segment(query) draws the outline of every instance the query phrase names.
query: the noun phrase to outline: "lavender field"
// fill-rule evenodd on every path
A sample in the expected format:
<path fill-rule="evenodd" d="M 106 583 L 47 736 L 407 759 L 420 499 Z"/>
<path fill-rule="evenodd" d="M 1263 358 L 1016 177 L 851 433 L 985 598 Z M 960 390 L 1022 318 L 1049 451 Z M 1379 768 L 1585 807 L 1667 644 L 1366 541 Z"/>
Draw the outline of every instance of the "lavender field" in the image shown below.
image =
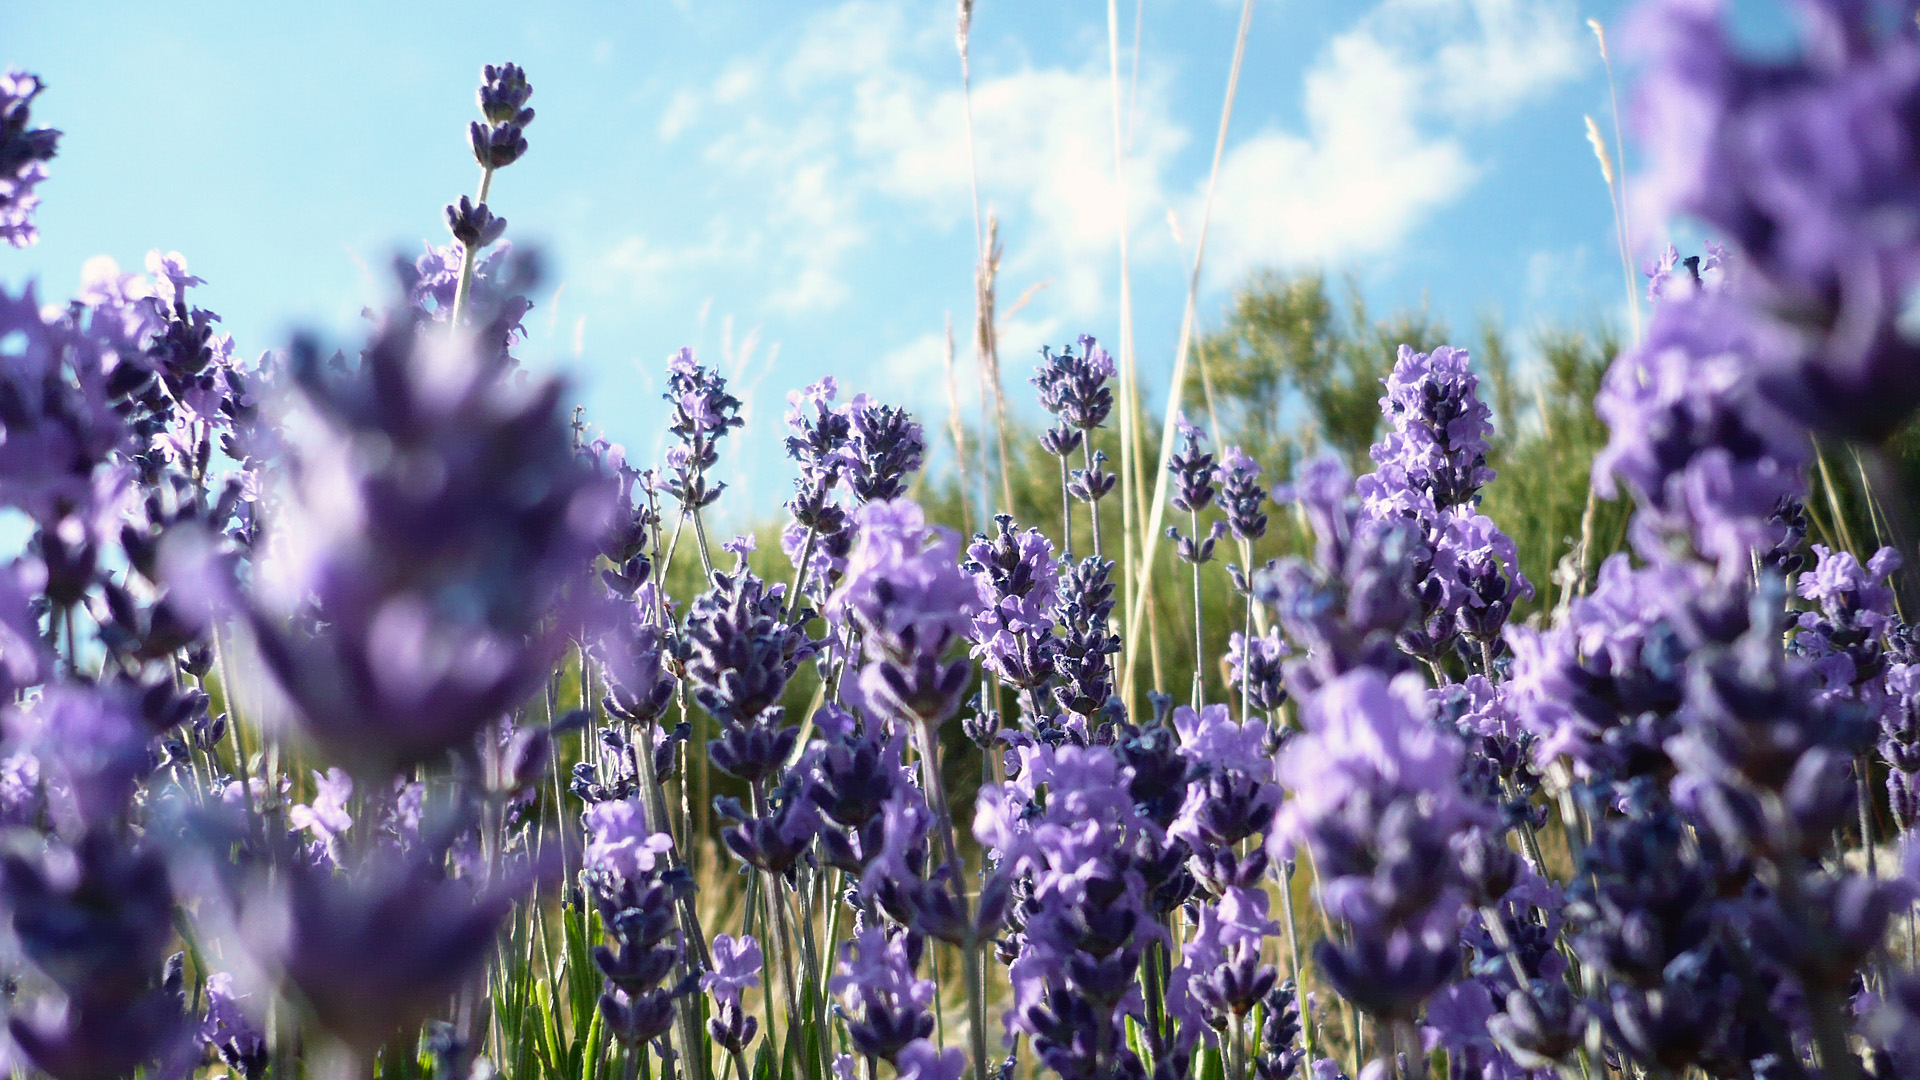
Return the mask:
<path fill-rule="evenodd" d="M 1130 314 L 1024 356 L 999 348 L 1000 329 L 1036 295 L 1002 296 L 999 225 L 973 190 L 973 313 L 946 337 L 947 411 L 911 407 L 898 380 L 819 377 L 758 412 L 738 371 L 686 347 L 657 364 L 667 416 L 658 456 L 612 442 L 571 381 L 528 349 L 535 302 L 559 303 L 535 244 L 511 242 L 515 169 L 542 150 L 532 70 L 486 63 L 466 138 L 478 176 L 422 255 L 399 258 L 357 337 L 235 343 L 185 254 L 154 250 L 141 272 L 93 261 L 73 298 L 11 267 L 63 182 L 62 134 L 38 120 L 59 96 L 21 55 L 0 76 L 0 811 L 0 1065 L 11 1077 L 505 1080 L 1853 1080 L 1920 1077 L 1920 411 L 1920 0 L 1790 0 L 1791 41 L 1762 48 L 1713 0 L 1640 0 L 1617 30 L 1590 23 L 1604 69 L 1629 56 L 1616 114 L 1587 119 L 1596 198 L 1610 196 L 1624 318 L 1537 332 L 1522 360 L 1499 324 L 1462 339 L 1427 308 L 1378 313 L 1316 269 L 1250 273 L 1216 321 L 1199 309 L 1209 217 L 1185 225 L 1185 315 L 1172 353 L 1138 349 Z M 783 502 L 746 500 L 727 459 L 768 433 L 796 478 Z M 1254 5 L 1240 17 L 1205 205 L 1211 211 Z M 1124 167 L 1120 4 L 1108 4 L 1115 158 L 1088 169 Z M 959 3 L 953 82 L 972 94 L 971 0 Z M 1629 220 L 1653 213 L 1700 246 L 1644 245 Z"/>

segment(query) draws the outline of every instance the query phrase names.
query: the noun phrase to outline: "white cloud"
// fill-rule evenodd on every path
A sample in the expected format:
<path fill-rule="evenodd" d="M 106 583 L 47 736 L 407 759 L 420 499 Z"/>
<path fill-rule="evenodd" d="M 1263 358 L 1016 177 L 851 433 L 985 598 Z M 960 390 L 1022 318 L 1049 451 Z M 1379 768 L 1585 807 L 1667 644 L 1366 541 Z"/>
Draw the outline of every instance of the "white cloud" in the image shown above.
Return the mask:
<path fill-rule="evenodd" d="M 1388 251 L 1436 209 L 1457 199 L 1482 172 L 1463 138 L 1470 128 L 1500 121 L 1528 100 L 1576 75 L 1582 62 L 1580 24 L 1568 0 L 1386 0 L 1324 48 L 1304 79 L 1304 134 L 1270 128 L 1238 142 L 1223 161 L 1209 259 L 1215 280 L 1231 280 L 1255 264 L 1333 261 Z"/>
<path fill-rule="evenodd" d="M 658 127 L 659 136 L 664 141 L 671 142 L 690 127 L 698 117 L 700 106 L 700 96 L 694 92 L 684 88 L 675 92 L 663 111 Z"/>
<path fill-rule="evenodd" d="M 703 258 L 753 269 L 768 285 L 760 304 L 785 312 L 827 311 L 854 295 L 853 262 L 868 246 L 909 229 L 972 233 L 968 146 L 951 25 L 945 17 L 885 0 L 851 0 L 812 17 L 798 35 L 728 64 L 709 86 L 675 93 L 658 123 L 662 140 L 697 139 L 702 159 L 731 204 L 717 225 L 731 243 L 704 241 Z M 1583 31 L 1570 0 L 1379 0 L 1321 49 L 1302 77 L 1301 124 L 1240 135 L 1224 162 L 1209 239 L 1210 281 L 1230 281 L 1256 264 L 1343 261 L 1389 251 L 1436 211 L 1459 198 L 1482 172 L 1467 137 L 1574 75 L 1583 62 Z M 1036 281 L 1051 284 L 1022 329 L 1003 332 L 1003 355 L 1019 354 L 1058 327 L 1112 317 L 1121 190 L 1114 176 L 1112 94 L 1104 51 L 1063 63 L 1033 62 L 976 75 L 972 104 L 980 199 L 1003 220 L 1002 304 Z M 1191 244 L 1206 176 L 1175 173 L 1206 157 L 1190 153 L 1193 134 L 1171 111 L 1168 72 L 1148 58 L 1135 100 L 1124 207 L 1137 267 L 1163 266 L 1180 258 L 1178 243 L 1160 223 L 1175 207 Z M 639 246 L 613 261 L 632 280 L 659 279 L 690 259 Z M 930 281 L 944 281 L 963 326 L 971 303 L 966 268 L 945 255 Z M 889 360 L 933 357 L 941 386 L 935 331 Z"/>

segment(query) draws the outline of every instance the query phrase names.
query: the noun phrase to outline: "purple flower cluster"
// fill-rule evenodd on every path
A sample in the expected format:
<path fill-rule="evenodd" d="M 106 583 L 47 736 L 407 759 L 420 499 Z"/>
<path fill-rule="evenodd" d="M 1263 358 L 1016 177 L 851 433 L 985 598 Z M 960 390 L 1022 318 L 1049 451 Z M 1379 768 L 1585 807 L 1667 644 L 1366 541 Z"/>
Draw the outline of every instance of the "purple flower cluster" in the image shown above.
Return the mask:
<path fill-rule="evenodd" d="M 1912 377 L 1920 352 L 1898 321 L 1920 274 L 1914 238 L 1920 218 L 1920 150 L 1915 117 L 1920 95 L 1920 33 L 1907 3 L 1804 0 L 1794 5 L 1804 27 L 1798 47 L 1784 54 L 1743 51 L 1720 2 L 1661 0 L 1643 5 L 1633 35 L 1649 62 L 1634 118 L 1652 153 L 1645 200 L 1656 212 L 1685 211 L 1722 234 L 1741 256 L 1742 294 L 1716 319 L 1765 340 L 1747 359 L 1770 399 L 1805 422 L 1832 433 L 1874 441 L 1892 432 L 1920 401 L 1920 384 Z"/>
<path fill-rule="evenodd" d="M 726 488 L 724 483 L 709 485 L 706 474 L 718 461 L 717 441 L 745 422 L 738 414 L 742 403 L 727 391 L 725 378 L 696 362 L 690 348 L 682 348 L 669 362 L 667 391 L 664 396 L 673 411 L 669 428 L 679 443 L 666 454 L 670 478 L 665 489 L 677 499 L 685 510 L 696 512 L 714 502 Z"/>
<path fill-rule="evenodd" d="M 34 190 L 48 175 L 45 163 L 55 155 L 61 132 L 47 128 L 31 128 L 30 103 L 45 88 L 38 77 L 13 68 L 0 74 L 0 237 L 16 248 L 31 246 L 39 237 L 31 216 L 40 199 Z"/>
<path fill-rule="evenodd" d="M 1386 1024 L 1411 1020 L 1421 1003 L 1447 980 L 1458 963 L 1458 930 L 1467 896 L 1451 846 L 1453 836 L 1485 820 L 1485 809 L 1469 801 L 1459 786 L 1463 750 L 1458 742 L 1427 721 L 1424 688 L 1410 675 L 1392 683 L 1372 669 L 1358 669 L 1318 688 L 1303 710 L 1304 735 L 1290 741 L 1278 760 L 1279 780 L 1293 796 L 1283 805 L 1271 845 L 1281 858 L 1300 847 L 1311 852 L 1319 878 L 1320 901 L 1327 914 L 1347 928 L 1344 940 L 1321 942 L 1315 955 L 1323 973 L 1343 996 Z"/>
<path fill-rule="evenodd" d="M 1044 345 L 1041 350 L 1042 359 L 1038 372 L 1031 381 L 1038 389 L 1041 404 L 1057 421 L 1042 437 L 1043 447 L 1051 454 L 1063 458 L 1079 448 L 1087 435 L 1103 425 L 1113 406 L 1113 391 L 1105 384 L 1115 376 L 1115 365 L 1109 354 L 1088 334 L 1078 338 L 1079 352 L 1064 346 L 1058 355 Z"/>
<path fill-rule="evenodd" d="M 180 255 L 154 253 L 144 275 L 93 262 L 72 304 L 42 308 L 33 287 L 0 289 L 0 505 L 20 519 L 20 543 L 0 567 L 0 887 L 8 1065 L 67 1080 L 189 1075 L 215 1059 L 246 1080 L 292 1071 L 382 1072 L 420 1046 L 441 1080 L 482 1080 L 495 1068 L 692 1080 L 763 1073 L 849 1080 L 883 1061 L 902 1080 L 987 1080 L 994 1000 L 1012 1077 L 1023 1054 L 1070 1080 L 1420 1076 L 1437 1059 L 1451 1080 L 1587 1075 L 1859 1080 L 1920 1070 L 1920 982 L 1911 971 L 1920 850 L 1920 649 L 1878 442 L 1914 414 L 1917 356 L 1899 312 L 1919 275 L 1913 124 L 1920 38 L 1905 0 L 1801 0 L 1802 47 L 1759 60 L 1734 48 L 1715 0 L 1650 0 L 1638 33 L 1652 54 L 1654 194 L 1724 232 L 1734 249 L 1648 263 L 1649 333 L 1615 360 L 1594 405 L 1611 436 L 1589 473 L 1597 495 L 1632 500 L 1625 546 L 1588 578 L 1584 550 L 1564 561 L 1557 606 L 1517 620 L 1532 592 L 1515 543 L 1480 507 L 1497 441 L 1466 351 L 1402 347 L 1386 379 L 1371 475 L 1320 457 L 1269 490 L 1261 463 L 1180 420 L 1168 459 L 1177 552 L 1193 571 L 1192 698 L 1183 702 L 1122 672 L 1118 562 L 1072 555 L 1073 502 L 1096 504 L 1116 483 L 1092 444 L 1113 409 L 1114 362 L 1091 337 L 1041 357 L 1042 447 L 1059 460 L 1063 517 L 1055 537 L 1003 514 L 967 543 L 909 498 L 931 449 L 913 416 L 822 379 L 788 396 L 785 445 L 798 473 L 780 538 L 792 581 L 766 578 L 753 533 L 709 544 L 720 444 L 748 410 L 688 349 L 667 362 L 667 453 L 649 467 L 565 412 L 562 383 L 518 369 L 534 265 L 485 201 L 494 172 L 524 155 L 530 85 L 517 65 L 486 68 L 472 139 L 481 191 L 446 208 L 454 243 L 400 266 L 400 296 L 353 357 L 311 343 L 245 363 Z M 55 134 L 28 126 L 37 79 L 0 78 L 0 232 L 21 245 Z M 1208 674 L 1208 590 L 1244 601 L 1220 682 Z M 1823 453 L 1858 450 L 1859 492 L 1835 482 Z M 954 974 L 967 1018 L 943 1017 L 937 980 Z M 746 883 L 702 900 L 717 864 Z M 1204 569 L 1230 534 L 1242 565 Z M 940 1046 L 941 1029 L 965 1030 L 972 1054 Z M 700 590 L 670 596 L 695 559 Z"/>
<path fill-rule="evenodd" d="M 1418 614 L 1414 575 L 1428 553 L 1416 524 L 1404 518 L 1377 518 L 1365 512 L 1344 464 L 1329 456 L 1303 465 L 1288 493 L 1312 526 L 1315 546 L 1312 560 L 1288 556 L 1254 576 L 1255 595 L 1272 606 L 1282 629 L 1303 655 L 1295 658 L 1287 676 L 1297 692 L 1308 691 L 1359 667 L 1391 672 L 1404 668 L 1408 660 L 1396 642 Z"/>
<path fill-rule="evenodd" d="M 1487 463 L 1490 409 L 1479 399 L 1467 351 L 1444 346 L 1423 354 L 1402 345 L 1380 402 L 1390 429 L 1370 450 L 1379 469 L 1354 483 L 1370 515 L 1383 520 L 1404 520 L 1417 524 L 1426 543 L 1416 574 L 1415 591 L 1422 607 L 1415 624 L 1400 632 L 1401 648 L 1431 665 L 1440 663 L 1463 639 L 1473 647 L 1468 662 L 1486 670 L 1501 647 L 1501 632 L 1516 600 L 1533 596 L 1532 586 L 1518 570 L 1518 553 L 1512 540 L 1490 519 L 1476 511 L 1479 489 L 1495 477 Z"/>
<path fill-rule="evenodd" d="M 1014 1003 L 1006 1015 L 1008 1038 L 1025 1034 L 1044 1063 L 1063 1076 L 1103 1076 L 1139 1066 L 1125 1039 L 1124 1017 L 1144 1018 L 1144 1004 L 1134 980 L 1147 946 L 1163 936 L 1149 904 L 1147 883 L 1131 852 L 1151 827 L 1140 817 L 1128 785 L 1128 769 L 1109 747 L 1029 746 L 1018 750 L 1016 779 L 980 792 L 973 832 L 999 865 L 1022 880 L 1021 898 L 1013 910 L 1016 930 L 1001 948 L 1010 961 Z"/>
<path fill-rule="evenodd" d="M 927 523 L 919 506 L 905 500 L 868 503 L 855 513 L 857 536 L 842 582 L 827 604 L 826 615 L 858 631 L 866 664 L 859 673 L 858 686 L 869 708 L 892 723 L 938 725 L 956 712 L 970 672 L 965 661 L 944 662 L 950 644 L 966 634 L 981 606 L 979 586 L 959 567 L 957 535 Z"/>

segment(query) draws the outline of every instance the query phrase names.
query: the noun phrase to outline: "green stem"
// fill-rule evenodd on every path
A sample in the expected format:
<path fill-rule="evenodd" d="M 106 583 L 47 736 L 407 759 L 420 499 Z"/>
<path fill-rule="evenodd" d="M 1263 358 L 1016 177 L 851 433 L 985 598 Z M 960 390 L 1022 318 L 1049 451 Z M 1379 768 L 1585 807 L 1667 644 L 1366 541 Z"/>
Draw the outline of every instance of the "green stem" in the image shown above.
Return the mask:
<path fill-rule="evenodd" d="M 960 881 L 964 865 L 960 860 L 943 779 L 939 766 L 937 736 L 932 722 L 922 719 L 916 726 L 920 739 L 920 748 L 928 802 L 933 810 L 946 859 L 953 867 L 955 881 Z M 965 981 L 969 1002 L 969 1035 L 973 1053 L 975 1080 L 987 1080 L 988 1063 L 985 1026 L 984 990 L 979 952 L 980 943 L 971 939 L 978 936 L 969 931 L 969 940 L 962 948 Z"/>

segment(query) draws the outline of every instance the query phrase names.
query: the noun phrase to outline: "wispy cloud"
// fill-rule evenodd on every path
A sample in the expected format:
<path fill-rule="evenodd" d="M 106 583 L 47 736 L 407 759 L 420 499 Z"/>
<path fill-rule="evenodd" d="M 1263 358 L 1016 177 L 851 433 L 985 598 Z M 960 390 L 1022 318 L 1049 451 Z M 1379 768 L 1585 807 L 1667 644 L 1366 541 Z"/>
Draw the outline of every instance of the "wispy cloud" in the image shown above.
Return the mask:
<path fill-rule="evenodd" d="M 730 198 L 726 208 L 697 252 L 674 252 L 629 239 L 610 245 L 606 262 L 634 282 L 659 283 L 688 265 L 736 266 L 733 306 L 790 315 L 829 311 L 849 302 L 869 252 L 934 236 L 971 238 L 968 148 L 951 24 L 893 2 L 851 0 L 808 19 L 800 33 L 725 65 L 708 85 L 675 92 L 658 123 L 661 139 L 694 149 Z M 1210 281 L 1229 281 L 1256 265 L 1351 260 L 1389 251 L 1440 209 L 1460 199 L 1484 171 L 1470 137 L 1580 72 L 1583 34 L 1571 0 L 1380 0 L 1321 48 L 1300 79 L 1300 124 L 1245 132 L 1229 148 L 1215 205 Z M 1029 62 L 976 77 L 972 106 L 981 197 L 1004 221 L 1003 292 L 1049 281 L 1044 300 L 1004 337 L 1009 348 L 1025 349 L 1067 324 L 1112 316 L 1117 227 L 1124 201 L 1113 170 L 1111 91 L 1104 53 L 1060 63 Z M 1197 223 L 1205 155 L 1190 153 L 1195 135 L 1170 107 L 1169 71 L 1148 54 L 1135 101 L 1124 206 L 1139 266 L 1170 265 L 1180 249 L 1160 222 L 1176 209 L 1183 224 Z M 968 268 L 948 251 L 927 286 L 950 289 L 955 309 L 969 309 Z M 893 359 L 934 357 L 933 334 Z M 893 266 L 911 252 L 887 249 L 880 260 Z M 743 280 L 759 282 L 759 297 L 738 295 Z"/>
<path fill-rule="evenodd" d="M 1303 78 L 1304 131 L 1269 128 L 1242 140 L 1228 152 L 1216 204 L 1215 280 L 1232 278 L 1258 264 L 1338 261 L 1388 251 L 1440 208 L 1457 200 L 1484 170 L 1467 145 L 1467 134 L 1509 117 L 1520 105 L 1579 74 L 1583 60 L 1580 25 L 1569 0 L 1385 0 L 1325 46 Z"/>

